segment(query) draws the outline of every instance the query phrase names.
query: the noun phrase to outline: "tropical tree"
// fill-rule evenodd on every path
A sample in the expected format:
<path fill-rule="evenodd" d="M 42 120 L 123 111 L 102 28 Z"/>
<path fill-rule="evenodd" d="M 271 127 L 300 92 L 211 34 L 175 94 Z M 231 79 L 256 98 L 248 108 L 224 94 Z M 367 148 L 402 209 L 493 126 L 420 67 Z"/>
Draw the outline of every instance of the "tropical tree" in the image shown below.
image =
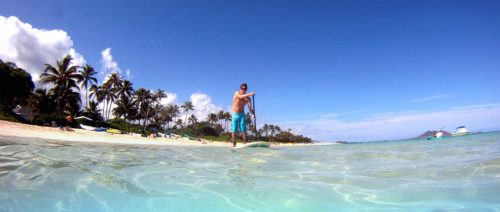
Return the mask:
<path fill-rule="evenodd" d="M 193 114 L 191 114 L 188 119 L 189 123 L 194 126 L 197 124 L 198 120 L 198 118 Z"/>
<path fill-rule="evenodd" d="M 95 121 L 102 121 L 103 119 L 102 115 L 101 117 L 99 106 L 98 108 L 98 103 L 92 100 L 88 103 L 90 104 L 86 107 L 84 107 L 83 114 L 84 115 L 89 118 Z"/>
<path fill-rule="evenodd" d="M 134 94 L 133 83 L 132 83 L 128 80 L 123 80 L 123 81 L 120 86 L 119 85 L 116 92 L 117 96 L 121 98 L 123 96 L 131 97 Z"/>
<path fill-rule="evenodd" d="M 88 108 L 88 97 L 89 99 L 88 92 L 88 87 L 90 83 L 90 86 L 94 85 L 97 83 L 97 79 L 93 76 L 97 74 L 97 73 L 92 66 L 91 66 L 87 64 L 86 65 L 82 67 L 82 69 L 78 72 L 81 74 L 82 78 L 80 82 L 81 83 L 81 87 L 85 90 L 86 96 L 86 105 Z"/>
<path fill-rule="evenodd" d="M 111 113 L 111 108 L 115 100 L 118 96 L 118 92 L 119 92 L 122 86 L 122 81 L 121 77 L 118 72 L 113 72 L 108 79 L 104 82 L 103 86 L 105 98 L 107 103 L 107 119 L 109 119 L 110 111 Z"/>
<path fill-rule="evenodd" d="M 101 93 L 104 103 L 103 107 L 104 107 L 103 111 L 105 119 L 109 119 L 109 109 L 114 101 L 116 97 L 116 96 L 113 89 L 111 84 L 106 84 L 106 83 L 101 86 Z"/>
<path fill-rule="evenodd" d="M 103 86 L 92 85 L 89 90 L 90 92 L 89 98 L 93 98 L 95 99 L 95 103 L 97 103 L 97 105 L 101 104 L 105 99 L 105 92 L 103 88 Z M 102 110 L 100 110 L 103 114 L 103 118 L 104 116 L 104 103 L 102 106 Z"/>
<path fill-rule="evenodd" d="M 129 118 L 129 112 L 130 114 L 132 110 L 134 110 L 136 105 L 134 101 L 129 97 L 125 95 L 122 95 L 116 102 L 116 106 L 113 110 L 113 116 L 114 114 L 115 118 L 119 118 L 123 117 L 126 121 L 128 116 Z"/>
<path fill-rule="evenodd" d="M 231 119 L 232 118 L 230 113 L 229 112 L 225 112 L 224 114 L 225 128 L 227 132 L 228 130 L 228 123 Z"/>
<path fill-rule="evenodd" d="M 151 105 L 153 99 L 153 95 L 151 94 L 150 90 L 142 88 L 140 88 L 135 92 L 136 102 L 139 113 L 144 120 L 143 123 L 144 130 L 145 130 L 147 125 L 147 121 L 149 117 L 149 113 Z"/>
<path fill-rule="evenodd" d="M 20 103 L 20 100 L 26 100 L 31 94 L 35 86 L 29 73 L 22 69 L 17 67 L 14 63 L 7 62 L 5 63 L 0 59 L 0 102 L 6 109 L 16 104 Z"/>
<path fill-rule="evenodd" d="M 49 64 L 45 64 L 46 67 L 44 73 L 40 77 L 40 84 L 54 84 L 57 97 L 57 110 L 58 114 L 61 111 L 62 107 L 66 105 L 67 98 L 72 96 L 72 89 L 80 90 L 76 83 L 82 81 L 83 77 L 77 70 L 78 66 L 71 66 L 72 56 L 68 55 L 61 60 L 63 61 L 57 61 L 57 65 L 55 67 Z M 72 109 L 77 109 L 76 107 Z"/>
<path fill-rule="evenodd" d="M 212 126 L 218 121 L 218 117 L 217 114 L 213 113 L 209 113 L 207 119 L 208 121 L 211 125 Z"/>
<path fill-rule="evenodd" d="M 170 127 L 170 122 L 174 120 L 178 117 L 180 111 L 178 106 L 174 104 L 168 104 L 165 109 L 164 112 L 166 113 L 165 116 L 170 118 L 165 118 L 165 120 L 167 123 L 168 127 Z"/>
<path fill-rule="evenodd" d="M 194 106 L 191 101 L 186 101 L 181 107 L 186 114 L 185 122 L 187 126 L 187 122 L 188 114 L 191 110 L 194 110 Z"/>
<path fill-rule="evenodd" d="M 177 119 L 177 121 L 175 123 L 176 126 L 178 126 L 182 127 L 183 123 L 182 119 Z"/>
<path fill-rule="evenodd" d="M 225 113 L 224 115 L 225 111 L 223 110 L 219 110 L 217 113 L 217 118 L 219 122 L 222 121 L 224 121 L 224 117 Z"/>

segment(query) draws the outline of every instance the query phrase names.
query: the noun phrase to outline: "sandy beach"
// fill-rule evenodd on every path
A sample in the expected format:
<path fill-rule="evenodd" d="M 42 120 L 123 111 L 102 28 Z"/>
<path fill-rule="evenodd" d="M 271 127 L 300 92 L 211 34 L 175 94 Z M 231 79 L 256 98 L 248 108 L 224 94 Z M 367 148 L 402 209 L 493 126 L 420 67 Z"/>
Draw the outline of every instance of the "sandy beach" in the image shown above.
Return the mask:
<path fill-rule="evenodd" d="M 53 140 L 77 142 L 102 143 L 113 144 L 147 145 L 174 145 L 197 146 L 221 146 L 229 147 L 230 143 L 214 142 L 207 141 L 205 145 L 199 141 L 195 141 L 182 138 L 177 139 L 161 138 L 148 138 L 136 136 L 128 134 L 113 134 L 105 132 L 101 132 L 89 131 L 81 129 L 75 129 L 72 131 L 61 130 L 60 128 L 37 126 L 0 120 L 0 136 L 26 138 L 35 138 Z"/>
<path fill-rule="evenodd" d="M 0 136 L 11 137 L 52 140 L 78 142 L 111 144 L 146 145 L 168 145 L 191 146 L 207 146 L 230 147 L 230 143 L 205 141 L 205 142 L 191 140 L 184 138 L 180 138 L 176 139 L 172 138 L 149 138 L 131 135 L 132 134 L 113 134 L 105 132 L 101 132 L 89 131 L 81 129 L 74 129 L 74 131 L 68 131 L 53 127 L 48 127 L 33 125 L 19 123 L 0 120 Z M 280 146 L 292 146 L 313 145 L 315 144 L 280 144 Z"/>

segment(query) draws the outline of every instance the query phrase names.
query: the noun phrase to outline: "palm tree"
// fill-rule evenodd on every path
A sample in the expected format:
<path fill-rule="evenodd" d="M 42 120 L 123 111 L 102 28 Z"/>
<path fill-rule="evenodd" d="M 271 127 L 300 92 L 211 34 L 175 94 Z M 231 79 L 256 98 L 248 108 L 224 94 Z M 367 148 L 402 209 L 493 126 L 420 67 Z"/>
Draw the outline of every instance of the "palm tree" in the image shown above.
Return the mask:
<path fill-rule="evenodd" d="M 81 68 L 83 69 L 78 72 L 82 75 L 81 85 L 83 89 L 84 88 L 86 95 L 86 105 L 88 108 L 88 97 L 89 99 L 88 93 L 88 89 L 87 89 L 90 83 L 91 86 L 97 83 L 97 79 L 94 77 L 93 76 L 97 74 L 93 67 L 87 64 Z"/>
<path fill-rule="evenodd" d="M 175 120 L 177 116 L 178 116 L 180 111 L 179 110 L 179 106 L 178 106 L 174 104 L 168 104 L 165 109 L 165 113 L 172 119 L 169 121 L 167 121 L 168 127 L 170 127 L 169 122 Z"/>
<path fill-rule="evenodd" d="M 143 126 L 144 124 L 144 130 L 145 130 L 147 125 L 146 124 L 149 117 L 149 111 L 153 97 L 149 89 L 140 88 L 135 92 L 137 107 L 139 111 L 139 112 L 144 119 Z"/>
<path fill-rule="evenodd" d="M 227 126 L 229 121 L 232 119 L 230 118 L 232 118 L 230 113 L 229 112 L 225 112 L 224 114 L 224 118 L 226 131 L 229 131 L 228 126 Z"/>
<path fill-rule="evenodd" d="M 124 80 L 118 88 L 116 93 L 118 97 L 127 96 L 129 97 L 133 95 L 134 91 L 133 87 L 133 83 L 132 83 L 128 80 Z"/>
<path fill-rule="evenodd" d="M 54 103 L 53 98 L 47 90 L 38 88 L 32 94 L 29 98 L 28 101 L 30 107 L 32 111 L 38 114 L 46 114 L 54 112 L 53 109 L 56 107 L 52 104 Z"/>
<path fill-rule="evenodd" d="M 113 115 L 114 113 L 115 117 L 120 118 L 123 116 L 125 120 L 129 117 L 129 113 L 133 110 L 135 109 L 135 103 L 130 97 L 123 95 L 116 103 L 117 106 L 113 109 Z"/>
<path fill-rule="evenodd" d="M 92 85 L 89 90 L 90 92 L 89 98 L 90 98 L 94 97 L 95 101 L 97 104 L 98 105 L 104 101 L 105 99 L 105 92 L 103 88 L 103 86 Z M 99 111 L 101 111 L 104 113 L 104 106 L 103 104 L 103 109 Z M 103 115 L 104 118 L 104 114 Z"/>
<path fill-rule="evenodd" d="M 210 113 L 207 118 L 208 122 L 213 126 L 215 123 L 216 122 L 218 121 L 218 117 L 217 114 L 213 113 Z"/>
<path fill-rule="evenodd" d="M 177 126 L 181 126 L 182 128 L 183 123 L 182 119 L 177 119 L 177 120 L 175 124 Z"/>
<path fill-rule="evenodd" d="M 45 64 L 46 67 L 44 73 L 40 77 L 40 84 L 54 84 L 56 88 L 57 94 L 57 113 L 61 112 L 62 107 L 62 103 L 66 103 L 68 97 L 72 89 L 80 90 L 76 83 L 82 81 L 83 77 L 77 70 L 78 66 L 72 66 L 71 63 L 72 58 L 69 54 L 61 61 L 57 61 L 56 67 L 49 64 Z M 77 109 L 76 107 L 72 109 Z"/>
<path fill-rule="evenodd" d="M 226 131 L 227 133 L 229 130 L 227 124 L 230 120 L 231 122 L 231 113 L 227 112 L 224 112 L 224 120 L 226 127 L 225 125 Z"/>
<path fill-rule="evenodd" d="M 223 110 L 219 110 L 217 114 L 217 117 L 218 121 L 223 121 L 224 119 L 224 115 L 225 111 Z"/>
<path fill-rule="evenodd" d="M 161 101 L 161 99 L 166 98 L 167 98 L 167 95 L 164 90 L 160 89 L 157 89 L 153 95 L 153 101 L 157 103 L 158 105 Z"/>
<path fill-rule="evenodd" d="M 198 123 L 198 118 L 193 114 L 191 114 L 188 119 L 189 123 L 191 123 L 191 125 L 196 125 L 197 121 Z"/>
<path fill-rule="evenodd" d="M 163 107 L 161 111 L 160 110 L 160 115 L 161 119 L 164 124 L 164 128 L 167 129 L 170 127 L 170 122 L 173 120 L 169 112 L 168 112 L 166 107 Z"/>
<path fill-rule="evenodd" d="M 187 122 L 188 114 L 191 110 L 194 110 L 194 106 L 191 101 L 186 101 L 181 107 L 184 111 L 186 113 L 186 117 L 185 122 L 187 126 Z"/>
<path fill-rule="evenodd" d="M 266 137 L 270 136 L 269 135 L 269 131 L 270 129 L 268 124 L 264 124 L 262 128 L 262 130 Z"/>
<path fill-rule="evenodd" d="M 109 119 L 109 115 L 110 109 L 112 104 L 116 98 L 116 95 L 113 88 L 111 84 L 105 84 L 107 83 L 103 84 L 102 89 L 101 91 L 103 96 L 102 96 L 104 101 L 105 99 L 105 103 L 104 107 L 105 109 L 104 111 L 106 119 Z"/>
<path fill-rule="evenodd" d="M 122 82 L 121 76 L 117 72 L 113 72 L 110 76 L 104 83 L 106 85 L 108 85 L 112 87 L 113 88 L 119 88 L 117 87 L 121 86 Z"/>
<path fill-rule="evenodd" d="M 100 114 L 100 110 L 98 107 L 98 103 L 94 101 L 91 100 L 88 106 L 84 108 L 83 114 L 88 117 L 95 121 L 99 121 L 103 120 L 103 118 Z"/>
<path fill-rule="evenodd" d="M 118 91 L 121 89 L 122 85 L 122 80 L 120 75 L 116 72 L 115 72 L 110 75 L 110 77 L 104 82 L 103 87 L 104 87 L 107 104 L 107 117 L 109 120 L 109 113 L 110 115 L 112 105 L 117 97 L 118 97 Z"/>

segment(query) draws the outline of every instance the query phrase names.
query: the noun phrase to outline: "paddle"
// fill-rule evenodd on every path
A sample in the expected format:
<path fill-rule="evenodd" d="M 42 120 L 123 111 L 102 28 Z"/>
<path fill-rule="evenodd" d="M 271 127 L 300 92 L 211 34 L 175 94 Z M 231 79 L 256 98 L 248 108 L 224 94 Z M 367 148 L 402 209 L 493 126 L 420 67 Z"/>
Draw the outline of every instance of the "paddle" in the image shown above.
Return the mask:
<path fill-rule="evenodd" d="M 256 136 L 256 140 L 258 140 L 257 128 L 255 127 L 257 127 L 256 122 L 255 107 L 255 99 L 253 95 L 252 97 L 252 105 L 254 112 L 254 131 Z"/>

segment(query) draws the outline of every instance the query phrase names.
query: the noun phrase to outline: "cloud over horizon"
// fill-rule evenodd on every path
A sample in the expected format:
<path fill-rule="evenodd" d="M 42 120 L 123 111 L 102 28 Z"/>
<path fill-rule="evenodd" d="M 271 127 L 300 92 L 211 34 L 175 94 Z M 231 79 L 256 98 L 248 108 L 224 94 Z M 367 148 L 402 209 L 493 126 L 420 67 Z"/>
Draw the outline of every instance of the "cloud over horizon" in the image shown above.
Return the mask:
<path fill-rule="evenodd" d="M 56 65 L 56 61 L 61 59 L 68 54 L 73 57 L 72 65 L 81 65 L 85 64 L 85 59 L 73 47 L 73 42 L 68 34 L 63 30 L 51 30 L 35 28 L 31 25 L 23 22 L 14 16 L 6 17 L 0 15 L 0 58 L 6 62 L 13 62 L 19 67 L 25 70 L 31 74 L 34 82 L 38 81 L 39 77 L 44 71 L 45 67 L 44 64 Z"/>
<path fill-rule="evenodd" d="M 131 71 L 127 69 L 125 72 L 125 77 L 122 73 L 122 71 L 120 67 L 117 62 L 113 59 L 113 57 L 111 53 L 111 48 L 107 48 L 102 51 L 101 52 L 101 71 L 99 72 L 102 78 L 103 82 L 107 80 L 107 79 L 111 74 L 116 72 L 117 73 L 125 79 L 130 80 L 131 78 Z"/>
<path fill-rule="evenodd" d="M 300 121 L 278 123 L 285 128 L 291 128 L 296 132 L 320 141 L 334 141 L 338 140 L 355 141 L 369 141 L 386 140 L 403 139 L 415 137 L 428 130 L 436 130 L 442 128 L 447 131 L 454 132 L 456 127 L 462 125 L 466 126 L 472 131 L 488 131 L 500 129 L 500 104 L 490 104 L 486 105 L 473 105 L 461 107 L 455 107 L 439 111 L 426 111 L 374 114 L 358 121 L 342 121 L 335 116 L 324 116 L 316 119 Z"/>
<path fill-rule="evenodd" d="M 195 109 L 194 113 L 200 121 L 208 119 L 207 118 L 208 114 L 212 113 L 216 113 L 220 110 L 222 110 L 222 107 L 217 106 L 213 104 L 211 98 L 208 94 L 200 93 L 194 93 L 190 96 L 190 100 L 193 104 Z"/>

